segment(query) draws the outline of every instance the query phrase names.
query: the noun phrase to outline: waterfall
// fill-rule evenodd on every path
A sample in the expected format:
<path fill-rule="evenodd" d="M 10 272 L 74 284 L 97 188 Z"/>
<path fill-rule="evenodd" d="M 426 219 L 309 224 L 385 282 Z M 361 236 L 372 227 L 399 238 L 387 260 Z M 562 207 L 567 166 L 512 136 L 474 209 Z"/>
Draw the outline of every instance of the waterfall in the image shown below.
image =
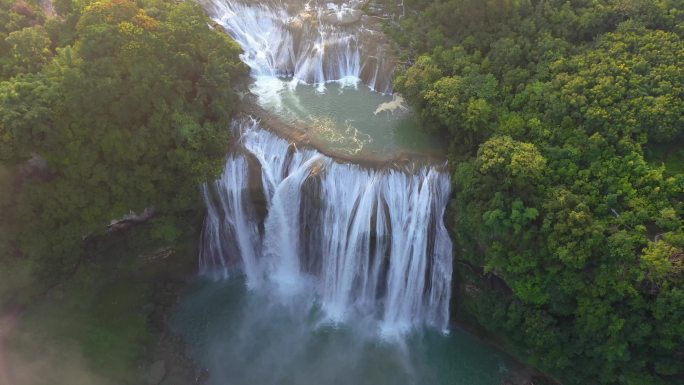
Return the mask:
<path fill-rule="evenodd" d="M 244 157 L 230 157 L 227 162 L 222 177 L 211 185 L 205 184 L 202 188 L 204 200 L 207 205 L 207 214 L 200 244 L 201 249 L 200 272 L 219 277 L 228 278 L 229 266 L 241 264 L 247 277 L 248 286 L 256 286 L 260 275 L 257 265 L 257 257 L 260 253 L 260 244 L 258 240 L 258 229 L 252 212 L 250 203 L 245 194 L 247 187 L 248 169 Z"/>
<path fill-rule="evenodd" d="M 449 176 L 437 166 L 424 166 L 416 171 L 368 169 L 357 165 L 339 163 L 312 150 L 299 150 L 286 141 L 261 128 L 256 121 L 242 120 L 235 123 L 236 150 L 228 156 L 224 173 L 220 179 L 203 187 L 207 213 L 202 234 L 200 265 L 202 271 L 215 277 L 224 277 L 232 271 L 242 271 L 250 288 L 265 288 L 286 296 L 310 288 L 301 286 L 303 282 L 312 282 L 318 304 L 329 322 L 336 323 L 352 321 L 362 316 L 377 319 L 379 333 L 386 336 L 401 334 L 421 324 L 444 330 L 448 328 L 452 264 L 452 245 L 443 222 L 450 186 Z M 256 180 L 267 207 L 265 218 L 261 218 L 246 193 L 250 188 L 250 175 L 262 174 Z"/>
<path fill-rule="evenodd" d="M 253 2 L 229 0 L 203 0 L 204 5 L 217 23 L 223 27 L 243 49 L 242 60 L 249 66 L 256 81 L 253 90 L 256 94 L 277 92 L 286 83 L 273 81 L 275 77 L 292 78 L 291 84 L 295 85 L 299 82 L 318 85 L 321 90 L 326 82 L 337 82 L 354 86 L 360 81 L 379 92 L 388 93 L 392 91 L 391 83 L 395 62 L 391 59 L 387 45 L 378 41 L 379 26 L 360 12 L 361 2 L 354 1 L 340 5 L 313 1 L 290 1 L 286 4 L 278 1 Z"/>

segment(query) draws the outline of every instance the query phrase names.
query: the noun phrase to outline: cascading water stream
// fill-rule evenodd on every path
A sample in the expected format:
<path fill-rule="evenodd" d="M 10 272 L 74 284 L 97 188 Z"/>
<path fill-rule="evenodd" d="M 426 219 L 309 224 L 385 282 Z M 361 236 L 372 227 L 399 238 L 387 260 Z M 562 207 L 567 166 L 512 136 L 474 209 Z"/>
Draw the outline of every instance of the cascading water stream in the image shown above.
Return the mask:
<path fill-rule="evenodd" d="M 207 205 L 207 213 L 200 253 L 200 270 L 216 277 L 227 278 L 231 263 L 227 255 L 239 255 L 242 268 L 248 278 L 247 282 L 249 286 L 256 286 L 260 275 L 257 265 L 257 257 L 260 253 L 260 245 L 258 241 L 258 230 L 251 208 L 249 200 L 244 194 L 247 184 L 248 169 L 244 157 L 230 157 L 227 162 L 222 177 L 211 185 L 204 185 L 202 189 L 204 200 Z M 231 194 L 220 193 L 224 186 L 231 186 Z M 220 192 L 213 197 L 214 192 Z"/>
<path fill-rule="evenodd" d="M 440 144 L 417 136 L 415 126 L 406 123 L 411 112 L 394 120 L 405 109 L 400 96 L 389 97 L 357 84 L 364 83 L 382 93 L 390 93 L 394 61 L 389 57 L 378 26 L 360 12 L 361 1 L 335 0 L 202 0 L 209 13 L 242 47 L 254 80 L 244 107 L 264 121 L 264 127 L 254 118 L 237 119 L 222 177 L 201 187 L 207 209 L 200 242 L 200 271 L 208 278 L 195 281 L 181 300 L 171 323 L 184 338 L 189 356 L 202 367 L 201 382 L 210 385 L 299 385 L 303 384 L 404 385 L 500 385 L 508 369 L 505 358 L 456 327 L 448 331 L 453 248 L 443 220 L 450 192 L 450 179 L 443 166 L 416 162 Z M 393 166 L 371 168 L 338 161 L 366 159 L 393 161 Z M 290 143 L 274 133 L 299 140 Z M 281 122 L 294 127 L 294 131 L 281 128 Z"/>
<path fill-rule="evenodd" d="M 449 176 L 437 166 L 414 166 L 415 170 L 377 170 L 338 162 L 313 150 L 302 150 L 261 128 L 256 121 L 242 120 L 235 123 L 236 147 L 227 158 L 226 167 L 221 179 L 202 188 L 208 210 L 202 235 L 200 269 L 207 274 L 220 279 L 238 271 L 246 277 L 247 286 L 292 298 L 304 290 L 311 291 L 327 322 L 336 324 L 359 319 L 373 319 L 380 335 L 400 335 L 418 325 L 427 325 L 444 331 L 448 328 L 451 282 L 452 246 L 442 220 L 450 188 Z M 345 3 L 293 0 L 289 1 L 205 0 L 204 5 L 212 16 L 243 48 L 242 60 L 250 67 L 255 82 L 250 90 L 260 98 L 278 97 L 281 89 L 305 83 L 322 87 L 332 81 L 354 86 L 361 82 L 380 92 L 390 92 L 394 63 L 372 20 L 360 11 L 362 3 L 355 0 Z M 250 197 L 262 197 L 264 210 L 259 210 Z"/>
<path fill-rule="evenodd" d="M 236 121 L 236 137 L 239 149 L 227 159 L 226 170 L 220 180 L 203 188 L 208 211 L 204 226 L 200 265 L 204 273 L 224 275 L 231 269 L 245 273 L 249 287 L 273 290 L 286 297 L 312 287 L 327 321 L 338 323 L 371 316 L 378 321 L 378 331 L 385 336 L 399 335 L 418 325 L 427 325 L 446 331 L 448 326 L 452 263 L 452 246 L 442 220 L 450 188 L 449 176 L 436 166 L 421 167 L 416 172 L 366 169 L 360 166 L 339 163 L 312 150 L 300 150 L 260 127 L 256 121 Z M 265 219 L 258 218 L 253 204 L 244 198 L 256 187 L 249 185 L 250 175 L 259 171 L 261 175 L 259 190 L 266 200 L 267 212 Z M 256 225 L 261 219 L 264 224 L 262 233 Z M 257 165 L 247 167 L 251 158 Z M 312 282 L 312 286 L 304 286 L 301 282 Z"/>
<path fill-rule="evenodd" d="M 292 0 L 286 4 L 278 1 L 253 2 L 242 0 L 203 0 L 204 4 L 216 22 L 226 30 L 244 50 L 241 58 L 250 68 L 256 80 L 252 91 L 258 95 L 272 95 L 288 84 L 275 78 L 290 78 L 289 84 L 295 86 L 299 82 L 318 85 L 321 91 L 327 82 L 338 82 L 355 86 L 360 81 L 379 92 L 388 93 L 392 91 L 391 82 L 395 63 L 386 44 L 378 41 L 377 25 L 360 11 L 361 2 L 355 1 L 339 5 L 331 2 L 303 1 Z"/>

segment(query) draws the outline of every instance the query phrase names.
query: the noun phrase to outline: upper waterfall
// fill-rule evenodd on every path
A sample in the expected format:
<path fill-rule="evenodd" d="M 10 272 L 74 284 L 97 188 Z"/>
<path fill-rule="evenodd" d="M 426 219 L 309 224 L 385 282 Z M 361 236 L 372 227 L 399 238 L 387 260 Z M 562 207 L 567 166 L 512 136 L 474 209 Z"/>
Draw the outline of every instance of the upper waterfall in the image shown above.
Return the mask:
<path fill-rule="evenodd" d="M 244 51 L 242 59 L 251 69 L 256 81 L 255 87 L 263 93 L 274 87 L 284 87 L 284 82 L 274 82 L 274 78 L 291 78 L 291 85 L 300 82 L 322 86 L 328 82 L 339 82 L 348 85 L 362 82 L 378 92 L 389 93 L 392 89 L 391 83 L 395 62 L 386 45 L 378 40 L 379 28 L 375 22 L 360 11 L 362 3 L 358 1 L 339 4 L 332 2 L 302 1 L 294 0 L 286 3 L 272 0 L 262 2 L 223 0 L 204 0 L 204 4 L 215 21 L 221 25 L 241 46 Z"/>
<path fill-rule="evenodd" d="M 436 166 L 420 167 L 413 172 L 390 169 L 374 170 L 337 162 L 312 150 L 300 150 L 286 141 L 264 130 L 254 121 L 236 121 L 238 148 L 229 158 L 222 178 L 204 188 L 208 213 L 204 225 L 200 265 L 204 273 L 225 276 L 231 269 L 245 273 L 249 287 L 264 287 L 286 296 L 311 286 L 317 295 L 317 301 L 329 321 L 336 323 L 360 317 L 373 317 L 379 321 L 379 332 L 384 335 L 402 333 L 417 325 L 425 324 L 444 330 L 448 327 L 452 264 L 452 245 L 442 221 L 450 187 L 449 177 Z M 246 192 L 259 189 L 267 207 L 267 216 L 260 219 L 252 202 L 246 198 Z M 255 175 L 260 180 L 256 188 L 253 182 Z"/>

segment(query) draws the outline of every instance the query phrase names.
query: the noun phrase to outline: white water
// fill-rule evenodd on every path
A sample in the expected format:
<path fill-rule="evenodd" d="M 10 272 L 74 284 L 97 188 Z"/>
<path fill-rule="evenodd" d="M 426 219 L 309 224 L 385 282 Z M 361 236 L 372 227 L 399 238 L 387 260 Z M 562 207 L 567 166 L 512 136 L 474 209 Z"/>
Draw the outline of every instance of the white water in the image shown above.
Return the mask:
<path fill-rule="evenodd" d="M 239 262 L 247 277 L 247 284 L 253 287 L 258 285 L 257 280 L 260 276 L 257 265 L 257 257 L 260 253 L 260 245 L 258 241 L 258 230 L 251 207 L 250 202 L 246 195 L 248 168 L 244 158 L 240 156 L 236 157 L 231 156 L 228 160 L 221 178 L 210 185 L 201 186 L 207 209 L 203 236 L 203 240 L 200 245 L 200 270 L 216 277 L 228 278 L 229 265 L 237 263 L 228 259 L 229 255 L 239 256 Z M 221 193 L 225 186 L 230 186 L 230 194 Z"/>
<path fill-rule="evenodd" d="M 427 166 L 414 171 L 374 170 L 355 165 L 341 164 L 312 150 L 298 150 L 286 141 L 262 129 L 253 121 L 236 122 L 236 138 L 239 148 L 228 158 L 223 178 L 203 189 L 208 211 L 204 226 L 200 264 L 202 272 L 222 278 L 232 271 L 240 271 L 245 274 L 249 288 L 269 290 L 285 298 L 297 298 L 297 293 L 312 291 L 328 322 L 333 324 L 372 318 L 379 334 L 388 337 L 400 335 L 419 325 L 427 325 L 444 331 L 448 328 L 452 262 L 452 245 L 442 221 L 450 187 L 449 177 L 436 166 Z M 245 197 L 250 194 L 263 195 L 267 208 L 266 218 L 259 218 L 251 202 Z M 250 173 L 260 173 L 261 177 L 255 185 L 250 186 Z M 256 161 L 248 168 L 247 156 Z M 264 227 L 259 232 L 257 223 L 262 222 Z"/>
<path fill-rule="evenodd" d="M 394 62 L 389 56 L 386 46 L 378 43 L 377 32 L 370 19 L 362 15 L 360 8 L 362 3 L 358 1 L 340 4 L 313 0 L 307 2 L 296 0 L 285 3 L 278 1 L 264 1 L 256 2 L 228 0 L 204 0 L 204 4 L 212 16 L 240 45 L 245 53 L 240 57 L 251 69 L 255 82 L 251 92 L 270 99 L 285 87 L 294 87 L 300 82 L 317 85 L 322 92 L 327 82 L 338 82 L 344 85 L 356 86 L 360 81 L 377 91 L 385 93 L 391 92 L 391 84 Z"/>

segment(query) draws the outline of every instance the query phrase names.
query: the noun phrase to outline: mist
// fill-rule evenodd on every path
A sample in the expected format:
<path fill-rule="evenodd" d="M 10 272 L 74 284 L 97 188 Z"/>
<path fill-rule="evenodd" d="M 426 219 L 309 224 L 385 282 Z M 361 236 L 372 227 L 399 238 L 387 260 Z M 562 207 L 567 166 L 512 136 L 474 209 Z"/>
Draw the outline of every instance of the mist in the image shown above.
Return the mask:
<path fill-rule="evenodd" d="M 58 343 L 49 340 L 41 335 L 40 331 L 27 331 L 22 329 L 19 324 L 21 320 L 19 315 L 13 314 L 0 317 L 0 385 L 113 385 L 96 374 L 88 366 L 81 351 L 77 346 L 66 343 Z"/>

